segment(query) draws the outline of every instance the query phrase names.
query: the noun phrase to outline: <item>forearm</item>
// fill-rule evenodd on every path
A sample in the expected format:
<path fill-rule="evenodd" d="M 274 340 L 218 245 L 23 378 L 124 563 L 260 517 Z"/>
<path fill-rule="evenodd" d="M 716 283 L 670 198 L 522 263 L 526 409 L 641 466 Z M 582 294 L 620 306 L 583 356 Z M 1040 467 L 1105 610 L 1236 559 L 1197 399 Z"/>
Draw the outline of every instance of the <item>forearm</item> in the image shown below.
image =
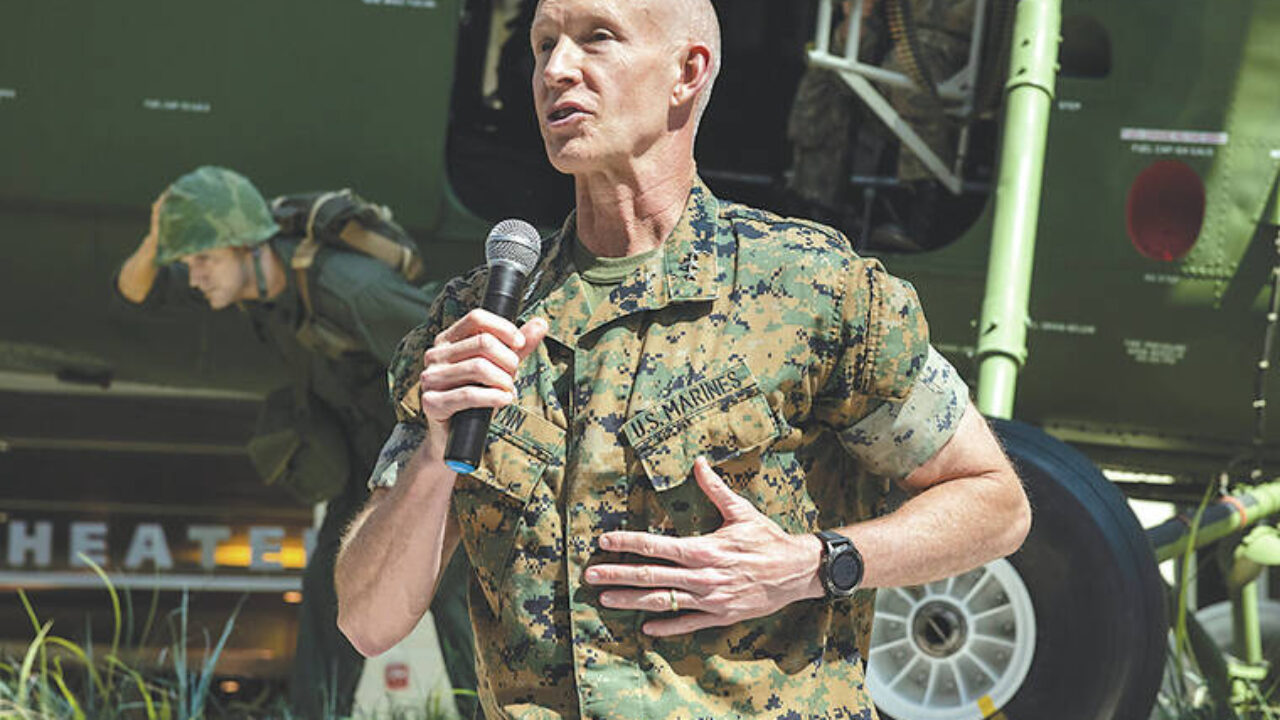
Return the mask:
<path fill-rule="evenodd" d="M 938 484 L 914 497 L 890 515 L 837 530 L 851 539 L 862 554 L 865 565 L 863 587 L 896 587 L 922 584 L 955 575 L 1017 551 L 1027 531 L 1029 512 L 1016 475 L 1009 472 L 959 478 Z"/>
<path fill-rule="evenodd" d="M 890 515 L 849 526 L 830 529 L 853 540 L 864 560 L 864 574 L 859 587 L 871 588 L 920 585 L 959 574 L 1015 552 L 1025 536 L 1029 521 L 1029 512 L 1016 475 L 1009 473 L 960 478 L 936 485 L 910 500 Z M 825 593 L 818 576 L 823 544 L 814 536 L 804 537 L 795 558 L 802 569 L 793 582 L 794 600 L 823 597 Z"/>
<path fill-rule="evenodd" d="M 131 303 L 140 304 L 145 301 L 154 286 L 159 269 L 154 263 L 155 253 L 154 243 L 144 242 L 124 263 L 117 277 L 117 287 L 121 295 Z"/>
<path fill-rule="evenodd" d="M 367 656 L 378 655 L 407 635 L 430 606 L 437 580 L 457 545 L 457 533 L 450 525 L 448 508 L 456 474 L 440 463 L 429 462 L 422 448 L 400 474 L 395 487 L 380 492 L 347 532 L 335 569 L 335 583 L 339 601 L 338 624 L 357 649 Z"/>

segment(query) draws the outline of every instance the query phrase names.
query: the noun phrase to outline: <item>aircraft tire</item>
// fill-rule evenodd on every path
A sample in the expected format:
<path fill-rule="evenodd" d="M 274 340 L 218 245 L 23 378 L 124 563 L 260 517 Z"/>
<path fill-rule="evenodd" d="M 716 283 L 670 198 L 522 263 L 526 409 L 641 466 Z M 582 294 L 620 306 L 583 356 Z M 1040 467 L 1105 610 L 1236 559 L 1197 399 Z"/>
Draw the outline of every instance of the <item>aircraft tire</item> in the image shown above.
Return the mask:
<path fill-rule="evenodd" d="M 952 579 L 904 591 L 880 591 L 867 682 L 884 718 L 904 720 L 1104 720 L 1148 717 L 1162 677 L 1167 635 L 1165 589 L 1143 530 L 1122 495 L 1084 455 L 1034 427 L 1016 422 L 991 422 L 1023 479 L 1033 507 L 1033 526 L 1022 549 L 1008 559 Z M 917 619 L 930 607 L 946 606 L 949 601 L 954 610 L 941 612 L 942 622 L 922 623 Z M 938 627 L 965 627 L 961 641 L 939 642 Z M 1000 590 L 983 606 L 971 597 L 991 592 L 995 584 Z M 936 678 L 926 675 L 924 667 L 953 667 Z M 974 593 L 965 588 L 976 577 L 987 584 Z M 1003 642 L 1008 652 L 1001 656 L 988 652 Z M 1021 597 L 1030 599 L 1031 614 L 1023 613 Z M 1012 577 L 1001 569 L 1001 563 L 1015 571 Z"/>

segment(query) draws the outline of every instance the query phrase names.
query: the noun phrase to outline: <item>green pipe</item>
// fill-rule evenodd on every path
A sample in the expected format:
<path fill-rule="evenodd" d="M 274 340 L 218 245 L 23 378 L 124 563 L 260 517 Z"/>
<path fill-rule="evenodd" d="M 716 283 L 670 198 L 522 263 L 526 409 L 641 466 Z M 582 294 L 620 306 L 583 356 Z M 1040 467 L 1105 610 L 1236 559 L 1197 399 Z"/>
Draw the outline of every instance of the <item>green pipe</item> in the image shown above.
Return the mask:
<path fill-rule="evenodd" d="M 1263 662 L 1262 640 L 1259 616 L 1259 580 L 1265 568 L 1280 566 L 1280 531 L 1268 525 L 1260 525 L 1252 529 L 1236 546 L 1233 553 L 1233 562 L 1224 579 L 1232 602 L 1234 650 L 1236 655 L 1248 665 L 1257 666 Z"/>
<path fill-rule="evenodd" d="M 1195 534 L 1195 547 L 1199 548 L 1228 536 L 1241 529 L 1280 512 L 1280 480 L 1248 488 L 1239 493 L 1208 506 L 1201 517 L 1201 524 Z M 1191 528 L 1186 518 L 1175 518 L 1147 530 L 1147 535 L 1152 544 L 1157 562 L 1162 562 L 1179 557 L 1185 553 L 1191 540 Z"/>
<path fill-rule="evenodd" d="M 1029 297 L 1049 118 L 1054 93 L 1061 20 L 1061 0 L 1023 0 L 1018 3 L 1010 59 L 1010 75 L 1006 85 L 1006 107 L 987 282 L 977 345 L 979 372 L 977 407 L 986 415 L 1008 419 L 1012 414 L 1017 375 L 1025 360 Z"/>
<path fill-rule="evenodd" d="M 1232 606 L 1233 614 L 1233 632 L 1235 654 L 1249 664 L 1260 664 L 1263 659 L 1259 613 L 1258 582 L 1254 581 L 1244 586 L 1237 598 L 1233 598 Z"/>

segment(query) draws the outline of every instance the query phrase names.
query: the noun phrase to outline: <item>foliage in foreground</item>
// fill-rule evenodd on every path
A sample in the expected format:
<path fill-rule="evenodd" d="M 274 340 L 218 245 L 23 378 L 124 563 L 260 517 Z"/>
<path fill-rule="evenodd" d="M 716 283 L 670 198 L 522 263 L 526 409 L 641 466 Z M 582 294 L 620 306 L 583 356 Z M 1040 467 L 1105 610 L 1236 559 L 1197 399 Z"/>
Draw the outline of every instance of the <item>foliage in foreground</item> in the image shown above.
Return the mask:
<path fill-rule="evenodd" d="M 36 635 L 21 658 L 0 659 L 0 720 L 212 720 L 216 718 L 281 718 L 289 720 L 291 716 L 281 699 L 223 703 L 212 692 L 216 666 L 246 598 L 241 599 L 223 626 L 215 643 L 205 631 L 199 665 L 189 666 L 189 597 L 184 590 L 180 606 L 165 617 L 171 639 L 147 671 L 138 670 L 125 661 L 124 656 L 137 656 L 152 632 L 159 596 L 153 593 L 151 606 L 133 652 L 122 652 L 122 632 L 126 619 L 132 628 L 132 606 L 126 594 L 127 613 L 122 611 L 121 598 L 102 568 L 83 558 L 104 583 L 110 599 L 113 621 L 111 641 L 105 656 L 95 658 L 91 634 L 82 646 L 53 632 L 53 621 L 41 622 L 25 592 L 17 593 Z M 456 716 L 440 697 L 431 697 L 422 708 L 390 705 L 371 714 L 359 714 L 355 720 L 450 720 Z M 338 720 L 329 713 L 323 720 Z"/>

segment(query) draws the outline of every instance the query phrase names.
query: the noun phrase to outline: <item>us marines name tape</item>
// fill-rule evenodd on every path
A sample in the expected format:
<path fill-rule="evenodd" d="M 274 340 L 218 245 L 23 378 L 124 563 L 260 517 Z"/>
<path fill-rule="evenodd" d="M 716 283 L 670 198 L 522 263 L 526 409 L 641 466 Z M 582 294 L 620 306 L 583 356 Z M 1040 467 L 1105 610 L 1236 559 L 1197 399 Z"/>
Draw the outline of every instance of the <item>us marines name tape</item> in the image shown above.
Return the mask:
<path fill-rule="evenodd" d="M 744 388 L 750 380 L 750 373 L 745 365 L 739 364 L 730 369 L 727 373 L 697 384 L 667 400 L 661 401 L 655 408 L 639 411 L 627 425 L 627 434 L 637 439 L 648 436 L 658 429 L 675 424 L 719 400 Z"/>

